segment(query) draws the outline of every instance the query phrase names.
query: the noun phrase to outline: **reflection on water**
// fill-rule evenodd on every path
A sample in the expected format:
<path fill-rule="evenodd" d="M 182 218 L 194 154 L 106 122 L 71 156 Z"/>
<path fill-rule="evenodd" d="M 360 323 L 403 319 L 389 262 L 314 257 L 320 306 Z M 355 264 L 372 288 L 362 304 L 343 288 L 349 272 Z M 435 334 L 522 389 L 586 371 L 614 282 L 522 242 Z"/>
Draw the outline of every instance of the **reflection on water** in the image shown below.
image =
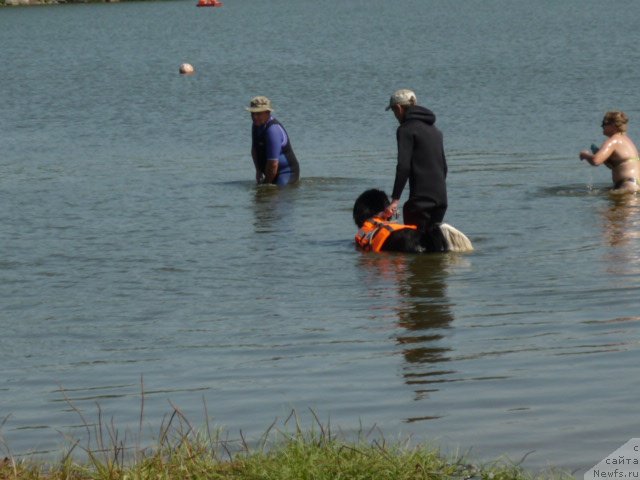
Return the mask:
<path fill-rule="evenodd" d="M 269 185 L 260 185 L 255 187 L 254 204 L 254 229 L 256 234 L 261 234 L 277 232 L 286 233 L 293 230 L 291 222 L 287 223 L 286 219 L 295 206 L 295 193 L 297 189 L 297 185 L 293 185 L 285 187 L 280 187 Z"/>
<path fill-rule="evenodd" d="M 445 255 L 416 255 L 382 254 L 380 255 L 362 255 L 362 264 L 368 272 L 367 277 L 372 284 L 382 281 L 384 296 L 394 297 L 392 312 L 400 333 L 396 335 L 396 341 L 400 348 L 405 361 L 402 375 L 405 381 L 415 392 L 415 401 L 427 398 L 431 392 L 437 391 L 433 384 L 449 381 L 445 377 L 456 372 L 441 365 L 450 359 L 450 348 L 447 344 L 445 330 L 450 328 L 454 318 L 447 295 L 447 267 L 455 256 Z"/>
<path fill-rule="evenodd" d="M 450 347 L 441 341 L 445 338 L 443 330 L 450 328 L 454 318 L 446 294 L 446 267 L 448 256 L 440 255 L 426 255 L 411 258 L 407 266 L 407 273 L 398 287 L 402 300 L 398 313 L 398 325 L 405 329 L 405 333 L 397 336 L 397 343 L 402 346 L 406 363 L 403 374 L 406 383 L 414 389 L 417 400 L 428 396 L 434 390 L 433 384 L 447 381 L 447 376 L 456 373 L 440 364 L 449 360 Z"/>
<path fill-rule="evenodd" d="M 611 246 L 622 245 L 627 245 L 634 240 L 640 238 L 640 198 L 636 195 L 626 195 L 616 196 L 612 195 L 610 207 L 604 211 L 603 220 L 603 229 L 606 235 L 608 242 Z"/>
<path fill-rule="evenodd" d="M 611 248 L 606 251 L 604 262 L 607 267 L 607 271 L 614 274 L 635 275 L 640 274 L 640 197 L 633 195 L 611 195 L 610 205 L 602 211 L 602 230 L 605 241 Z"/>

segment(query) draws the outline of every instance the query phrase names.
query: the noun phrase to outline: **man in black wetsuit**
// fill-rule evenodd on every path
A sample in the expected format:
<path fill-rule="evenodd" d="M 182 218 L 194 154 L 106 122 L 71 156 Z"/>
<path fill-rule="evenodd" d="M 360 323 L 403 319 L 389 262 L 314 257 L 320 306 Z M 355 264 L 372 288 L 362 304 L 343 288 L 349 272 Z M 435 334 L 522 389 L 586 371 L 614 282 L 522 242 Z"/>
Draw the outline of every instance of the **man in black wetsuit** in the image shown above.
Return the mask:
<path fill-rule="evenodd" d="M 392 196 L 392 201 L 385 213 L 389 217 L 396 214 L 400 197 L 408 180 L 409 182 L 409 197 L 403 207 L 403 220 L 405 224 L 413 224 L 426 233 L 432 232 L 443 220 L 448 205 L 446 186 L 447 165 L 444 150 L 442 133 L 435 127 L 435 114 L 430 110 L 418 105 L 415 92 L 401 88 L 392 95 L 386 110 L 391 109 L 400 124 L 396 133 L 398 151 L 396 173 Z"/>

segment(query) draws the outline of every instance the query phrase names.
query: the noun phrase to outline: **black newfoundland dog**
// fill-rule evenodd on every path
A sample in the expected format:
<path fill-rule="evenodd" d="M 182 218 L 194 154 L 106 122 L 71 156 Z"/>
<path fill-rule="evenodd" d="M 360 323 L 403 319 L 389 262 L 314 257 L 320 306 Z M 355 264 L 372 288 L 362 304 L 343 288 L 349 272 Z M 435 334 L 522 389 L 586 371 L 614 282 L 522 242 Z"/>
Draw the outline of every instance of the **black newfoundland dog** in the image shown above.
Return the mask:
<path fill-rule="evenodd" d="M 379 216 L 390 204 L 389 199 L 385 192 L 375 189 L 370 189 L 362 193 L 355 202 L 353 210 L 353 218 L 359 230 L 356 236 L 356 242 L 359 247 L 366 250 L 381 251 L 388 251 L 412 253 L 447 252 L 468 252 L 473 251 L 472 243 L 464 234 L 450 225 L 443 223 L 437 225 L 427 232 L 420 232 L 414 226 L 402 224 L 386 220 Z"/>

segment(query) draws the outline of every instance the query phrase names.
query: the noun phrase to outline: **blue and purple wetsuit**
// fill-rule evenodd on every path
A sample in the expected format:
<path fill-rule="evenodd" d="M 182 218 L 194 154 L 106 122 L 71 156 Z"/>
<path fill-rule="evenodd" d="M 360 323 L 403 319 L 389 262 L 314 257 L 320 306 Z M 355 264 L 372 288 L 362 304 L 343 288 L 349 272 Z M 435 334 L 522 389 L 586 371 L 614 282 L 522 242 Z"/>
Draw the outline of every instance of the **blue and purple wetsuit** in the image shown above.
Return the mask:
<path fill-rule="evenodd" d="M 264 174 L 267 160 L 278 159 L 278 169 L 277 174 L 272 183 L 280 186 L 288 184 L 295 183 L 299 178 L 299 165 L 287 133 L 283 126 L 273 117 L 270 117 L 267 123 L 261 126 L 252 125 L 252 147 L 256 151 L 258 167 Z"/>

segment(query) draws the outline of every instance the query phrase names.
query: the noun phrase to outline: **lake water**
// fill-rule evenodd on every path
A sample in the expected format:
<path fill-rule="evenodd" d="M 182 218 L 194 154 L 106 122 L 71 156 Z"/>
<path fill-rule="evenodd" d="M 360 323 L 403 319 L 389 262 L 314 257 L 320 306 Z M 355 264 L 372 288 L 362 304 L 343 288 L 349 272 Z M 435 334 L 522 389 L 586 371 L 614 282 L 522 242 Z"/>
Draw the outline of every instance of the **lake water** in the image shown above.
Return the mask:
<path fill-rule="evenodd" d="M 227 0 L 223 8 L 203 9 L 184 1 L 0 9 L 0 366 L 0 441 L 12 454 L 56 455 L 69 439 L 84 435 L 76 408 L 91 420 L 99 410 L 122 430 L 137 429 L 142 402 L 145 435 L 151 438 L 174 404 L 196 425 L 205 423 L 204 404 L 212 423 L 254 439 L 295 408 L 305 425 L 313 425 L 311 412 L 347 433 L 377 425 L 387 438 L 414 437 L 488 462 L 503 455 L 532 469 L 554 466 L 576 471 L 587 469 L 639 433 L 640 196 L 617 201 L 608 195 L 609 171 L 580 163 L 577 151 L 603 139 L 599 125 L 605 110 L 622 109 L 631 117 L 629 136 L 640 139 L 640 58 L 639 2 L 620 1 L 613 8 L 594 0 L 511 2 L 498 0 L 453 2 L 422 0 L 314 2 L 307 0 Z M 414 88 L 420 102 L 437 113 L 449 161 L 449 222 L 468 234 L 477 249 L 471 255 L 364 255 L 353 248 L 352 201 L 367 187 L 391 190 L 395 165 L 395 118 L 383 110 L 393 90 Z M 301 184 L 290 189 L 256 188 L 250 154 L 250 119 L 243 107 L 258 94 L 270 97 L 291 138 L 302 168 Z M 196 66 L 195 76 L 179 76 L 177 67 L 185 61 Z"/>

